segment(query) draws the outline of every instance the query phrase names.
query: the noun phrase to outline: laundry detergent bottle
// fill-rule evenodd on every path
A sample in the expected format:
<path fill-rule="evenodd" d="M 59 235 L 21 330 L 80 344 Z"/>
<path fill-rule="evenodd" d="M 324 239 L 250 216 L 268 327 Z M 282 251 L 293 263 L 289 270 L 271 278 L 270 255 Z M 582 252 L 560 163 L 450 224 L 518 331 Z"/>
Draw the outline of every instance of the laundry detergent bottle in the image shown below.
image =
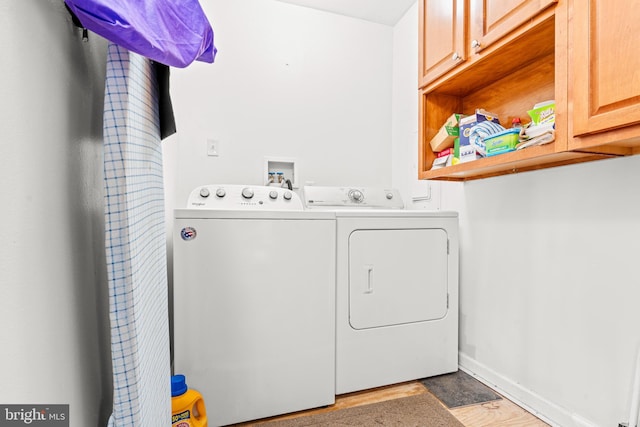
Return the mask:
<path fill-rule="evenodd" d="M 186 379 L 184 375 L 179 374 L 172 376 L 171 381 L 172 405 L 172 427 L 207 427 L 206 407 L 202 396 L 198 391 L 187 388 Z"/>

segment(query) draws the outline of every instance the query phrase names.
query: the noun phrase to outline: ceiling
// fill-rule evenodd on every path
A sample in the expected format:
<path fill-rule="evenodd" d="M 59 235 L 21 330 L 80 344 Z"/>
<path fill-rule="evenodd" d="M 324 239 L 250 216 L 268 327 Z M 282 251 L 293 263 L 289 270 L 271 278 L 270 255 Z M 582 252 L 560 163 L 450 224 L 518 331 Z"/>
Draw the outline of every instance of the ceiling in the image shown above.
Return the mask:
<path fill-rule="evenodd" d="M 278 1 L 338 14 L 391 26 L 395 25 L 398 21 L 415 2 L 417 0 L 278 0 Z"/>

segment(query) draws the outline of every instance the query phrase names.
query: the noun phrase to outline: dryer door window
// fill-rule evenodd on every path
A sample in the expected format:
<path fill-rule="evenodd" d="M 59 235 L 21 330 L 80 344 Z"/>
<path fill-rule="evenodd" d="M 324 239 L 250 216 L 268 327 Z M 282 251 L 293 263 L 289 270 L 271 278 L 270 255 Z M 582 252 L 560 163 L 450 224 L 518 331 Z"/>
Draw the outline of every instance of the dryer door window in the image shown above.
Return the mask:
<path fill-rule="evenodd" d="M 447 312 L 448 276 L 447 233 L 442 229 L 396 229 L 392 230 L 356 230 L 349 237 L 349 311 L 351 328 L 364 329 L 427 321 L 443 318 Z"/>

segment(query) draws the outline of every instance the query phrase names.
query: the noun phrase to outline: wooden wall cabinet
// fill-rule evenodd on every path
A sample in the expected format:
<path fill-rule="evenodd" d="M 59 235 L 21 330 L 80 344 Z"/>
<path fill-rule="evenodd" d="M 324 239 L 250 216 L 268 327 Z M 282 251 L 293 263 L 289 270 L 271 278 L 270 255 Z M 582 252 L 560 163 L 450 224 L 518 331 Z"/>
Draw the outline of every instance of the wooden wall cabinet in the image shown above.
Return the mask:
<path fill-rule="evenodd" d="M 425 56 L 430 52 L 433 35 L 428 37 L 424 27 L 437 15 L 428 12 L 430 3 L 443 0 L 421 0 L 419 107 L 419 179 L 466 180 L 640 153 L 640 55 L 640 38 L 634 36 L 640 33 L 640 3 L 615 0 L 469 0 L 469 14 L 461 37 L 467 42 L 464 60 L 453 67 L 430 74 L 424 72 Z M 451 113 L 472 114 L 478 107 L 498 114 L 504 127 L 509 127 L 513 116 L 529 120 L 527 112 L 535 103 L 551 99 L 556 100 L 556 139 L 552 143 L 430 171 L 435 155 L 428 143 Z"/>
<path fill-rule="evenodd" d="M 569 89 L 569 95 L 573 102 L 573 109 L 570 148 L 628 155 L 640 153 L 640 54 L 640 3 L 621 0 L 591 0 L 579 1 L 573 0 L 570 40 L 571 49 L 570 64 L 571 80 L 573 84 Z"/>

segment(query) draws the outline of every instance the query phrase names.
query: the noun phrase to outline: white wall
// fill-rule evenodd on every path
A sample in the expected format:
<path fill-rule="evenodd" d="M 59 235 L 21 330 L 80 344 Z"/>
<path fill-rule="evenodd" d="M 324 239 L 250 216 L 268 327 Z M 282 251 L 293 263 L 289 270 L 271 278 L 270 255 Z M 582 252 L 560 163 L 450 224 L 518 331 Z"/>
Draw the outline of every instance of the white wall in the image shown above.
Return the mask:
<path fill-rule="evenodd" d="M 635 358 L 640 346 L 639 312 L 640 290 L 636 257 L 640 250 L 640 194 L 635 187 L 640 177 L 640 158 L 634 157 L 571 166 L 471 182 L 464 186 L 464 203 L 461 207 L 461 353 L 469 358 L 468 365 L 487 370 L 486 375 L 501 375 L 512 383 L 504 386 L 563 425 L 574 425 L 568 415 L 575 413 L 596 425 L 612 425 L 627 420 Z"/>
<path fill-rule="evenodd" d="M 0 193 L 3 199 L 0 220 L 0 364 L 3 368 L 0 392 L 0 404 L 70 404 L 71 427 L 104 425 L 111 406 L 110 354 L 108 336 L 108 300 L 104 262 L 104 234 L 102 176 L 102 112 L 106 46 L 96 35 L 85 44 L 72 24 L 61 0 L 23 0 L 0 3 L 0 45 L 3 57 L 0 84 L 0 138 Z"/>
<path fill-rule="evenodd" d="M 417 154 L 418 150 L 418 96 L 417 92 L 418 76 L 418 2 L 415 2 L 394 27 L 393 34 L 393 85 L 392 108 L 392 186 L 399 189 L 407 208 L 436 210 L 440 209 L 440 200 L 441 182 L 418 180 Z"/>
<path fill-rule="evenodd" d="M 391 111 L 393 31 L 391 27 L 271 0 L 213 0 L 201 3 L 214 28 L 218 55 L 214 64 L 196 63 L 184 70 L 172 69 L 172 93 L 178 128 L 178 146 L 176 204 L 182 207 L 190 191 L 198 185 L 209 183 L 264 184 L 263 165 L 265 155 L 297 158 L 300 184 L 312 181 L 319 185 L 355 185 L 388 186 L 391 182 Z M 218 139 L 221 143 L 220 157 L 207 157 L 206 138 Z"/>

